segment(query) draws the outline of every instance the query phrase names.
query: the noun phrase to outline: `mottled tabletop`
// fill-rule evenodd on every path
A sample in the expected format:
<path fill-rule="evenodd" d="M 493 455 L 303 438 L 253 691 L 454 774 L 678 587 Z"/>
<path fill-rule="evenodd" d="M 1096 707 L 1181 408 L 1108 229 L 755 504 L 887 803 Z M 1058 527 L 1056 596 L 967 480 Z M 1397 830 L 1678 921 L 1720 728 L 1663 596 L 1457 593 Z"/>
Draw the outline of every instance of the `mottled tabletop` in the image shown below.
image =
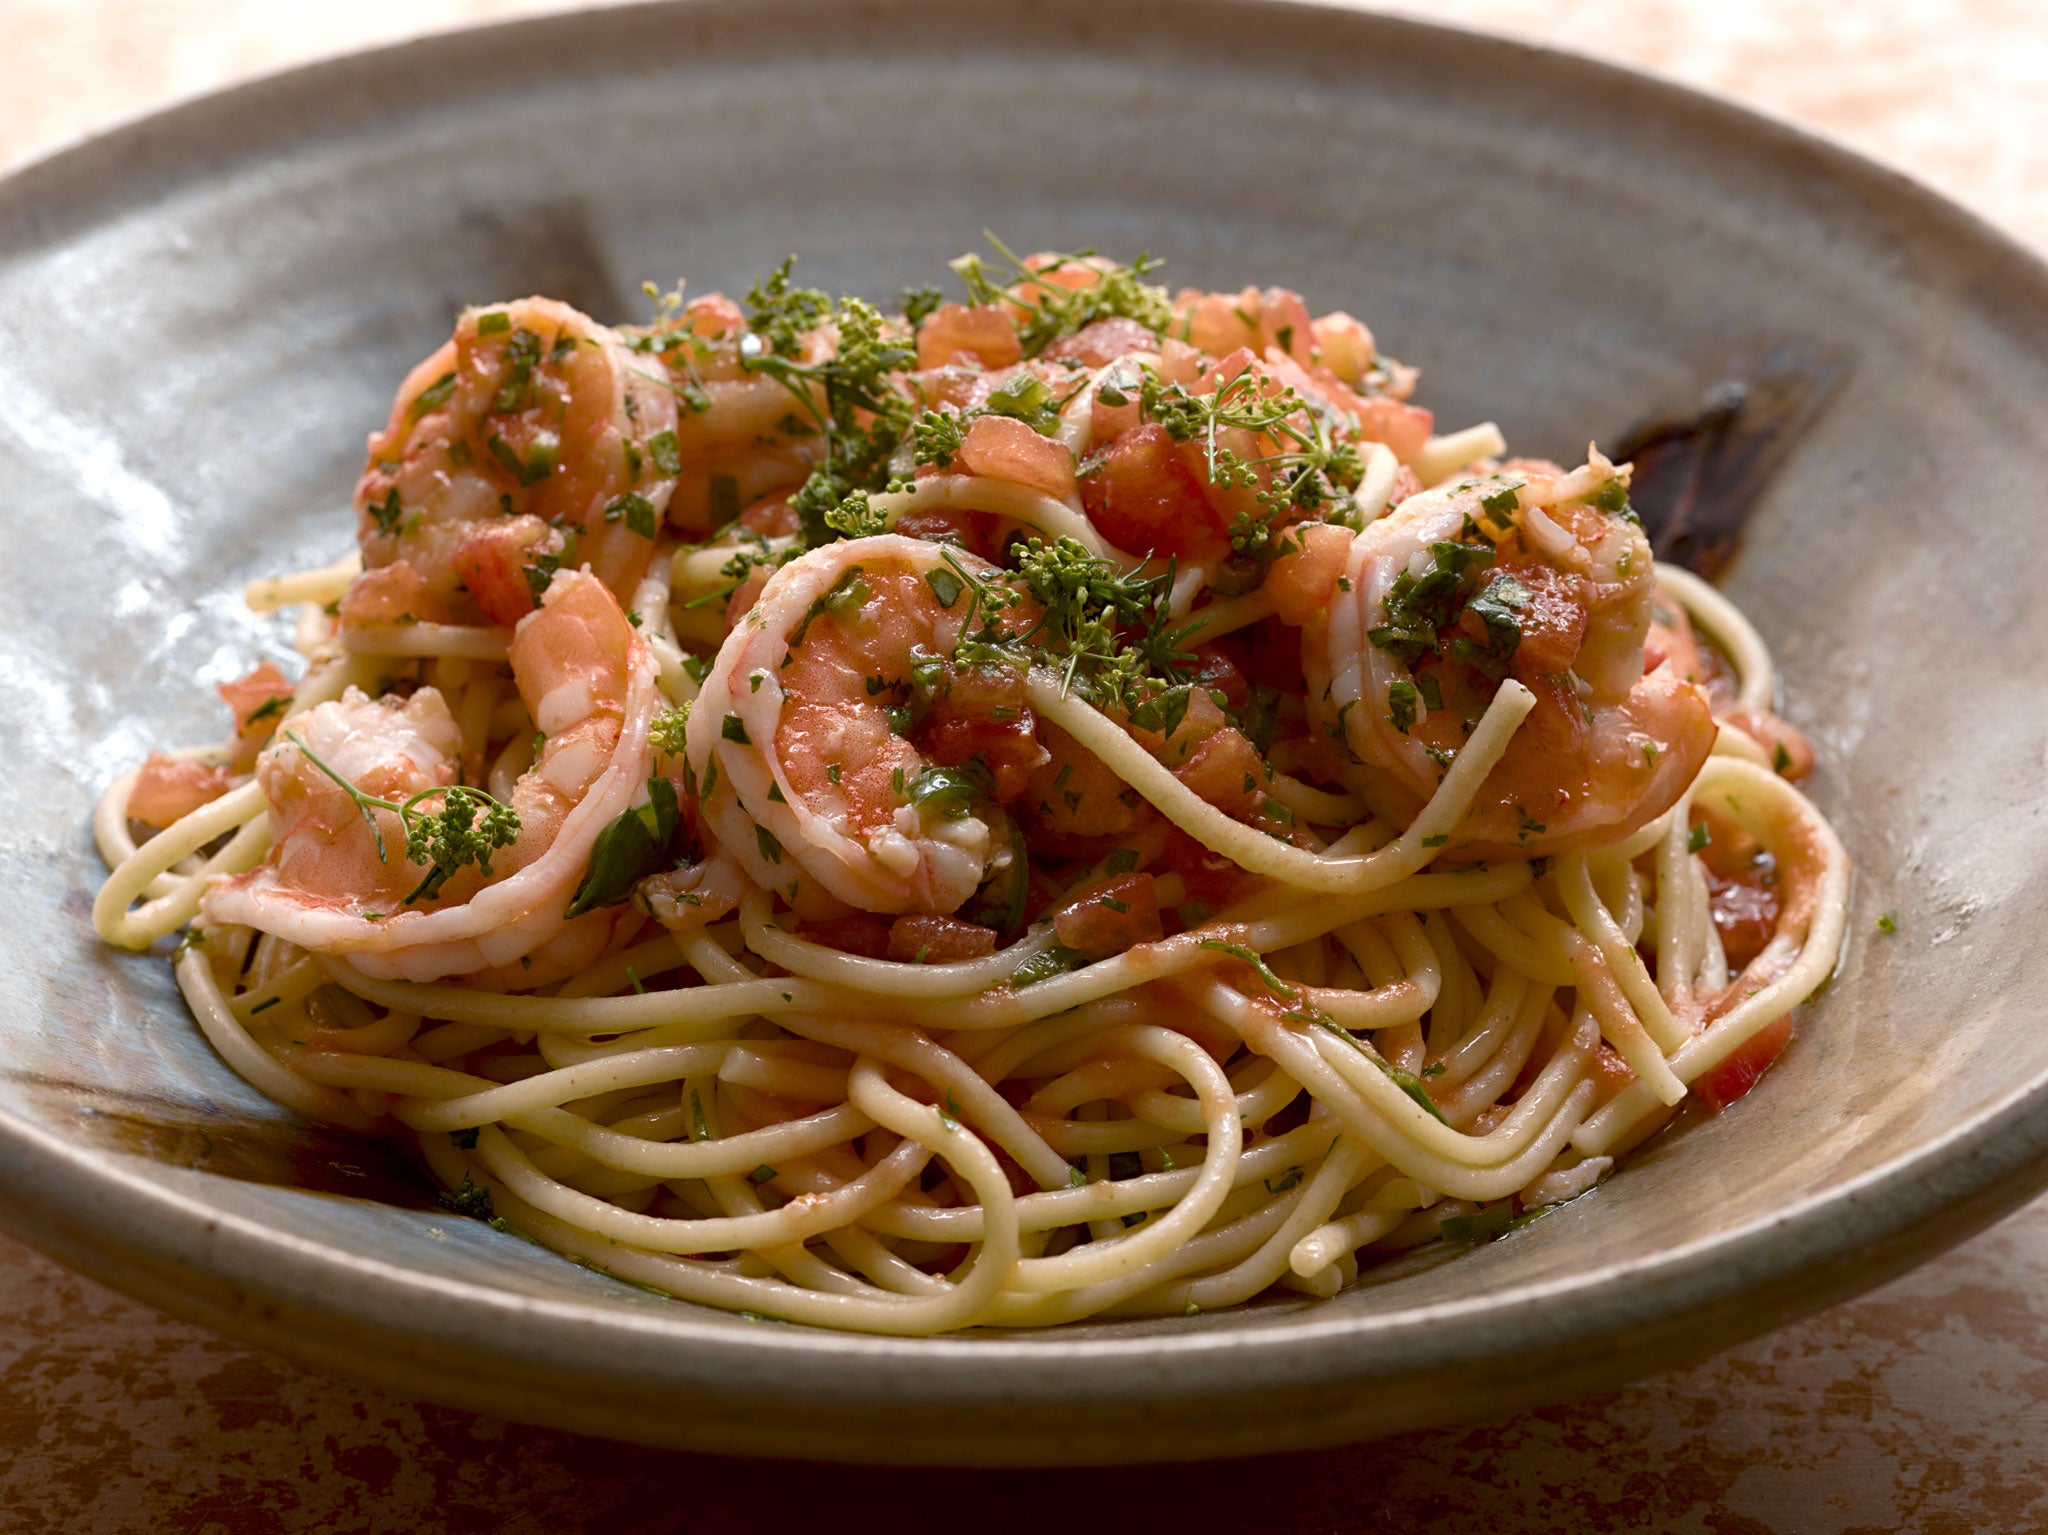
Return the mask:
<path fill-rule="evenodd" d="M 2048 1201 L 2039 1202 L 1893 1285 L 1698 1365 L 1567 1406 L 1362 1446 L 1192 1467 L 1045 1473 L 900 1472 L 750 1463 L 637 1449 L 444 1409 L 319 1377 L 155 1313 L 0 1238 L 0 1531 L 165 1531 L 204 1535 L 309 1531 L 550 1532 L 613 1526 L 719 1535 L 732 1531 L 915 1529 L 970 1520 L 992 1530 L 1063 1515 L 1121 1535 L 1166 1528 L 1297 1535 L 1358 1531 L 1673 1531 L 1720 1535 L 1858 1535 L 1878 1531 L 1983 1532 L 2048 1530 Z M 1798 0 L 1438 0 L 1403 8 L 1623 60 L 1807 123 L 1929 181 L 2025 239 L 2048 245 L 2048 14 L 2040 0 L 1870 0 L 1825 7 Z M 354 0 L 347 6 L 283 6 L 261 0 L 0 0 L 9 67 L 0 95 L 0 167 L 176 98 L 322 54 L 481 19 L 559 8 L 523 0 Z"/>

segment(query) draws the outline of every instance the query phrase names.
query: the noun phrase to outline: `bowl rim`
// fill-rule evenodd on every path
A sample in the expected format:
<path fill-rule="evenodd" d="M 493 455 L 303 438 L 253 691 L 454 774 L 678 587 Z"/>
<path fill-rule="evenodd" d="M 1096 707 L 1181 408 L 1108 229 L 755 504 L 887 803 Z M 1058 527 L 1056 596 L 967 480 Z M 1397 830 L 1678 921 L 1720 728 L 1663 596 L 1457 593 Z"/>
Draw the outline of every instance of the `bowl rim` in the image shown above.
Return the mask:
<path fill-rule="evenodd" d="M 91 1276 L 220 1330 L 335 1371 L 459 1404 L 621 1437 L 744 1453 L 1045 1464 L 1101 1459 L 1056 1420 L 1077 1410 L 1135 1412 L 1169 1398 L 1185 1405 L 1342 1392 L 1314 1423 L 1247 1424 L 1178 1444 L 1140 1431 L 1140 1448 L 1161 1458 L 1312 1444 L 1530 1404 L 1694 1358 L 1868 1288 L 1988 1224 L 2048 1183 L 2048 1071 L 1924 1144 L 1740 1226 L 1620 1262 L 1489 1296 L 1375 1312 L 1293 1309 L 1266 1325 L 1178 1331 L 990 1333 L 903 1340 L 796 1326 L 735 1327 L 730 1318 L 685 1306 L 641 1315 L 427 1276 L 233 1214 L 0 1110 L 0 1225 Z M 634 29 L 686 18 L 709 26 L 818 9 L 826 0 L 649 0 L 629 5 L 508 19 L 319 59 L 144 113 L 21 162 L 0 179 L 0 224 L 37 243 L 50 209 L 91 225 L 136 199 L 137 173 L 167 159 L 201 181 L 221 171 L 204 153 L 251 117 L 294 103 L 265 143 L 294 146 L 342 131 L 362 115 L 304 103 L 347 97 L 375 74 L 421 76 L 453 52 L 538 50 L 596 27 Z M 1821 179 L 1902 211 L 2034 311 L 2048 316 L 2048 265 L 2011 236 L 1905 173 L 1802 126 L 1685 84 L 1524 39 L 1321 0 L 1180 0 L 1182 10 L 1339 34 L 1368 46 L 1375 37 L 1455 47 L 1494 65 L 1537 60 L 1563 86 L 1626 87 L 1715 159 L 1795 150 Z M 920 1441 L 898 1455 L 872 1434 L 834 1443 L 829 1424 L 860 1414 L 918 1413 L 931 1420 L 977 1408 L 1001 1430 L 947 1420 L 948 1442 Z M 692 1414 L 645 1422 L 647 1399 L 717 1397 L 737 1423 L 787 1421 L 794 1438 L 764 1449 Z M 1442 1376 L 1437 1405 L 1390 1413 L 1357 1387 Z M 1033 0 L 1037 18 L 1061 27 L 1100 17 L 1100 0 Z M 570 1402 L 554 1384 L 566 1371 L 613 1390 L 608 1400 Z M 877 17 L 918 2 L 882 0 L 862 8 Z M 23 237 L 0 235 L 0 260 Z"/>

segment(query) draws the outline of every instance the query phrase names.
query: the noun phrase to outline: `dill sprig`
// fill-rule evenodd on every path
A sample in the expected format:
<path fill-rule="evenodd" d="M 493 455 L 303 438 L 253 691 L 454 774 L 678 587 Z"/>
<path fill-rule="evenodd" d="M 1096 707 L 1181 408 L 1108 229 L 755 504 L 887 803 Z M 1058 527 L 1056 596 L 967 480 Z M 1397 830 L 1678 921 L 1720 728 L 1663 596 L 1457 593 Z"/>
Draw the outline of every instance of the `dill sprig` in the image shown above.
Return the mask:
<path fill-rule="evenodd" d="M 762 279 L 751 286 L 745 298 L 747 329 L 762 340 L 773 354 L 791 359 L 801 355 L 803 334 L 817 327 L 832 311 L 831 299 L 823 290 L 793 285 L 792 276 L 797 258 L 793 253 Z"/>
<path fill-rule="evenodd" d="M 1037 357 L 1051 344 L 1074 334 L 1096 320 L 1108 317 L 1127 317 L 1157 333 L 1164 333 L 1173 319 L 1165 288 L 1143 280 L 1164 263 L 1144 252 L 1130 265 L 1104 264 L 1095 283 L 1083 288 L 1065 289 L 1048 283 L 991 232 L 983 232 L 999 259 L 993 263 L 972 252 L 950 263 L 962 282 L 970 303 L 978 305 L 1007 304 L 1023 311 L 1016 328 L 1025 357 Z M 1050 266 L 1094 260 L 1096 252 L 1091 249 L 1070 253 L 1051 253 L 1046 260 Z M 1038 289 L 1027 296 L 1023 289 Z"/>
<path fill-rule="evenodd" d="M 1204 395 L 1162 380 L 1155 369 L 1140 369 L 1140 409 L 1178 442 L 1201 441 L 1209 483 L 1225 488 L 1253 490 L 1260 512 L 1238 514 L 1230 533 L 1233 549 L 1242 554 L 1266 550 L 1272 541 L 1274 523 L 1295 512 L 1341 522 L 1364 471 L 1356 444 L 1338 432 L 1348 421 L 1288 386 L 1269 391 L 1263 376 L 1249 367 Z M 1218 440 L 1225 429 L 1241 429 L 1276 442 L 1276 451 L 1247 458 Z"/>
<path fill-rule="evenodd" d="M 374 812 L 381 809 L 398 814 L 407 834 L 407 861 L 429 866 L 428 872 L 403 900 L 405 905 L 435 897 L 450 877 L 473 862 L 485 877 L 492 875 L 491 854 L 515 841 L 522 827 L 516 811 L 482 790 L 460 785 L 423 790 L 400 803 L 366 794 L 313 750 L 295 730 L 283 732 L 314 766 L 346 792 L 372 830 L 380 862 L 388 862 L 388 854 Z M 430 813 L 417 808 L 422 802 L 436 795 L 443 796 L 441 807 Z"/>

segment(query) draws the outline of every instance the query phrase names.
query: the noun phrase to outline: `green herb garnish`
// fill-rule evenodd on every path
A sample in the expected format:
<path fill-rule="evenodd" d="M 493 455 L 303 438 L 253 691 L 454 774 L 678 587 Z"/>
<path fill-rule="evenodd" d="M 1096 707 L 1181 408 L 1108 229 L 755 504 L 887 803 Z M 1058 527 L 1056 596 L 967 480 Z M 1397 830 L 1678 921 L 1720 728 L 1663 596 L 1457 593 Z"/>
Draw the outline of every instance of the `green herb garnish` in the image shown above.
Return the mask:
<path fill-rule="evenodd" d="M 491 877 L 491 854 L 515 841 L 520 831 L 519 814 L 484 791 L 460 785 L 425 789 L 400 802 L 366 795 L 307 745 L 295 730 L 284 733 L 313 766 L 343 789 L 371 828 L 380 863 L 389 859 L 374 812 L 384 810 L 398 815 L 407 834 L 407 860 L 428 867 L 428 872 L 404 899 L 405 904 L 435 897 L 451 876 L 473 862 L 485 878 Z M 442 795 L 441 807 L 426 813 L 418 809 L 423 800 Z"/>

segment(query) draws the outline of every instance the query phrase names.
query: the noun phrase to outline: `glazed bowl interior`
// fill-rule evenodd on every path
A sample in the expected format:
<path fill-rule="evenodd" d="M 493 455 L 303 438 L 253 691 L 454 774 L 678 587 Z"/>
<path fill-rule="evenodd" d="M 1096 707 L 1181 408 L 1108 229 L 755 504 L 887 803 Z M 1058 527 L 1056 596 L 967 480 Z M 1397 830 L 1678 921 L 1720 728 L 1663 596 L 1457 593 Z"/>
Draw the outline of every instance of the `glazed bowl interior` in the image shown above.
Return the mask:
<path fill-rule="evenodd" d="M 0 1223 L 130 1291 L 300 1357 L 429 1395 L 614 1434 L 728 1450 L 904 1460 L 1126 1460 L 1302 1445 L 1560 1396 L 1715 1347 L 1874 1281 L 1975 1228 L 2043 1181 L 2048 823 L 2040 794 L 2048 723 L 2048 613 L 2033 566 L 2048 363 L 2048 286 L 2033 261 L 1924 191 L 1783 128 L 1607 67 L 1381 17 L 1260 4 L 742 5 L 737 0 L 542 20 L 329 64 L 186 107 L 33 166 L 0 186 L 0 487 L 10 602 L 0 621 L 0 864 L 13 935 L 0 949 Z M 364 435 L 463 303 L 542 291 L 614 322 L 642 315 L 641 279 L 735 291 L 791 250 L 817 285 L 889 298 L 988 230 L 1014 245 L 1164 254 L 1174 284 L 1282 283 L 1367 319 L 1446 425 L 1495 418 L 1518 450 L 1561 457 L 1786 363 L 1827 385 L 1771 459 L 1725 584 L 1777 651 L 1788 713 L 1819 749 L 1815 793 L 1858 864 L 1847 953 L 1782 1064 L 1736 1109 L 1655 1144 L 1595 1194 L 1493 1246 L 1391 1264 L 1332 1301 L 1015 1335 L 896 1342 L 757 1323 L 658 1299 L 439 1210 L 400 1157 L 286 1116 L 237 1079 L 197 1035 L 158 955 L 113 955 L 93 939 L 90 808 L 101 785 L 151 747 L 217 736 L 215 683 L 288 648 L 286 624 L 242 611 L 242 582 L 340 553 Z"/>

